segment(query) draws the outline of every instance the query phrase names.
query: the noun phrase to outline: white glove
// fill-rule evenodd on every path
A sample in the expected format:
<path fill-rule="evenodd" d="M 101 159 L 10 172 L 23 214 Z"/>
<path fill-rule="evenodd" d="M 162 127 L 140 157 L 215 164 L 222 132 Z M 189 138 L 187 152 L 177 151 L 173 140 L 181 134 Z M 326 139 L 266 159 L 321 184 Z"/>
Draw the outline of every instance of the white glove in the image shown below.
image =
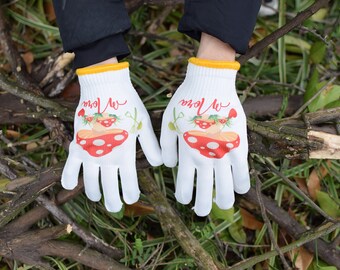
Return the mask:
<path fill-rule="evenodd" d="M 175 197 L 181 204 L 187 204 L 191 201 L 193 192 L 195 171 L 197 175 L 196 196 L 194 211 L 199 216 L 206 216 L 211 211 L 214 179 L 215 177 L 216 203 L 222 209 L 230 209 L 234 203 L 234 191 L 243 194 L 249 190 L 250 184 L 247 159 L 248 151 L 246 119 L 242 106 L 238 98 L 235 87 L 235 80 L 237 72 L 240 66 L 238 62 L 229 62 L 213 61 L 191 58 L 189 62 L 185 80 L 175 93 L 164 113 L 161 134 L 161 144 L 163 161 L 166 166 L 171 167 L 177 166 L 177 137 L 179 146 L 179 161 Z"/>
<path fill-rule="evenodd" d="M 159 146 L 151 124 L 150 118 L 143 104 L 131 83 L 129 74 L 128 63 L 113 64 L 77 69 L 81 92 L 80 101 L 75 113 L 74 128 L 74 139 L 71 143 L 68 158 L 62 174 L 61 182 L 64 189 L 73 190 L 78 185 L 78 176 L 81 164 L 83 165 L 83 173 L 85 192 L 88 198 L 93 201 L 99 201 L 101 197 L 99 173 L 106 207 L 109 212 L 118 212 L 122 207 L 119 190 L 118 179 L 118 171 L 120 176 L 123 196 L 124 201 L 128 204 L 134 203 L 138 200 L 140 193 L 138 185 L 136 170 L 136 136 L 139 141 L 149 163 L 154 166 L 158 166 L 162 164 L 161 154 Z"/>

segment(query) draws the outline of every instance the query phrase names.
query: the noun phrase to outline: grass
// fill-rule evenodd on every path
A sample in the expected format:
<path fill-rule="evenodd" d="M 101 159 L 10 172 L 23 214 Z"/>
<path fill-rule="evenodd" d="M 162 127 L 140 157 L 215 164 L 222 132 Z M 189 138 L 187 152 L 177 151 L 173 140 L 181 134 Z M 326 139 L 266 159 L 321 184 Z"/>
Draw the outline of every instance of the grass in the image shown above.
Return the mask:
<path fill-rule="evenodd" d="M 286 101 L 290 95 L 305 95 L 318 84 L 338 74 L 340 43 L 339 45 L 340 29 L 335 24 L 339 18 L 339 1 L 333 1 L 328 9 L 322 10 L 311 19 L 267 48 L 261 55 L 248 61 L 240 70 L 243 79 L 236 82 L 242 101 L 249 97 L 276 94 L 284 96 Z M 187 60 L 197 47 L 197 43 L 175 30 L 182 13 L 182 7 L 174 8 L 152 34 L 152 37 L 148 36 L 149 27 L 160 15 L 164 7 L 144 5 L 131 15 L 133 27 L 126 39 L 133 53 L 126 59 L 131 63 L 132 80 L 148 110 L 163 110 L 184 78 Z M 62 206 L 63 210 L 75 221 L 106 242 L 123 250 L 125 255 L 121 262 L 127 266 L 145 269 L 198 269 L 192 259 L 185 254 L 175 239 L 170 236 L 163 236 L 156 214 L 150 214 L 137 217 L 124 216 L 124 210 L 116 214 L 108 213 L 102 203 L 92 203 L 82 194 Z M 172 170 L 165 167 L 153 169 L 153 174 L 168 199 L 177 210 L 186 225 L 210 254 L 226 265 L 232 265 L 254 255 L 264 254 L 272 249 L 267 233 L 267 227 L 251 229 L 246 225 L 239 206 L 235 206 L 233 212 L 225 213 L 222 220 L 211 215 L 207 218 L 197 218 L 191 209 L 176 202 L 173 194 L 175 182 L 176 169 Z M 261 175 L 263 193 L 273 198 L 285 209 L 290 211 L 296 220 L 308 228 L 322 223 L 324 219 L 310 207 L 306 207 L 301 197 L 283 183 L 281 179 L 261 165 L 263 160 L 272 164 L 291 180 L 300 181 L 301 186 L 308 186 L 308 182 L 319 178 L 320 190 L 325 192 L 329 197 L 315 200 L 323 210 L 330 214 L 329 202 L 333 202 L 339 214 L 340 163 L 336 161 L 316 160 L 294 160 L 274 159 L 251 154 Z M 21 0 L 8 5 L 6 10 L 11 22 L 13 39 L 21 53 L 32 52 L 34 57 L 33 66 L 51 55 L 62 46 L 55 20 L 49 20 L 45 9 L 48 1 L 36 0 Z M 16 136 L 9 137 L 12 144 L 16 144 L 20 150 L 15 154 L 10 154 L 8 145 L 1 143 L 1 148 L 7 155 L 16 171 L 22 176 L 27 174 L 26 169 L 15 162 L 23 153 L 41 167 L 48 167 L 58 162 L 66 160 L 67 154 L 64 150 L 48 137 L 48 132 L 42 124 L 0 125 L 5 135 L 8 130 L 15 132 Z M 284 24 L 290 18 L 313 2 L 308 0 L 287 0 L 280 3 L 278 15 L 258 19 L 253 38 L 254 43 Z M 88 269 L 78 263 L 61 258 L 47 257 L 54 269 Z M 258 263 L 254 269 L 282 269 L 282 265 L 278 257 L 274 256 L 262 263 Z M 34 269 L 17 261 L 10 262 L 0 257 L 0 269 Z M 280 228 L 277 223 L 271 222 L 278 244 L 287 244 L 292 241 Z M 314 256 L 308 269 L 327 269 L 317 256 Z M 34 227 L 45 228 L 57 223 L 50 217 L 40 221 Z M 284 118 L 284 110 L 287 103 L 284 102 L 279 114 L 267 120 Z M 324 53 L 311 49 L 321 42 L 325 48 Z M 325 239 L 331 241 L 338 236 L 339 230 L 329 234 Z M 64 240 L 80 242 L 77 236 L 72 235 Z M 6 60 L 1 58 L 2 70 L 6 71 Z M 311 78 L 316 69 L 317 79 L 311 85 Z M 320 176 L 321 168 L 326 168 L 327 174 Z M 256 213 L 252 218 L 261 221 L 261 217 Z M 288 260 L 296 262 L 299 255 L 295 258 L 286 257 Z M 147 202 L 147 198 L 143 194 L 140 201 Z M 313 172 L 319 177 L 310 178 Z M 0 185 L 6 180 L 1 176 Z M 340 84 L 338 79 L 333 85 Z M 250 82 L 257 82 L 253 87 Z M 60 190 L 58 185 L 54 191 Z M 272 83 L 262 83 L 268 80 Z"/>

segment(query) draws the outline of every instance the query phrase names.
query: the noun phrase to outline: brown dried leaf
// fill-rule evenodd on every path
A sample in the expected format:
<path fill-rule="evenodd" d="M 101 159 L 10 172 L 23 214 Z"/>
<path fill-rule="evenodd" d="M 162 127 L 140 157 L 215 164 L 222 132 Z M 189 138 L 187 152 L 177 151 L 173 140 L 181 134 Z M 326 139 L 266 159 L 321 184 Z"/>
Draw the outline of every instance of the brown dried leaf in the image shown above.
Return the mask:
<path fill-rule="evenodd" d="M 254 216 L 244 209 L 242 208 L 240 208 L 240 213 L 242 217 L 242 226 L 248 229 L 254 230 L 258 230 L 262 229 L 263 225 L 264 225 L 263 222 L 258 221 Z"/>
<path fill-rule="evenodd" d="M 150 205 L 140 202 L 138 202 L 131 205 L 127 205 L 126 203 L 125 207 L 124 216 L 126 216 L 133 217 L 146 215 L 154 213 L 154 208 Z"/>
<path fill-rule="evenodd" d="M 31 73 L 32 68 L 32 64 L 34 60 L 34 56 L 32 52 L 30 51 L 27 52 L 23 54 L 22 53 L 22 57 L 26 65 L 27 71 L 29 73 Z"/>
<path fill-rule="evenodd" d="M 305 193 L 308 194 L 308 190 L 306 181 L 306 177 L 303 177 L 295 176 L 293 177 L 297 184 L 300 189 L 301 190 Z M 303 163 L 302 160 L 294 159 L 291 162 L 291 166 L 294 167 Z"/>
<path fill-rule="evenodd" d="M 320 191 L 321 187 L 320 183 L 323 178 L 328 174 L 328 170 L 323 166 L 319 166 L 319 167 L 313 169 L 313 170 L 309 177 L 307 182 L 308 192 L 312 199 L 315 200 L 316 200 L 316 195 L 317 191 Z M 328 166 L 330 166 L 330 161 L 327 161 Z"/>
<path fill-rule="evenodd" d="M 48 20 L 49 21 L 53 21 L 57 18 L 56 17 L 52 1 L 50 0 L 46 1 L 44 1 L 44 8 L 46 16 Z"/>
<path fill-rule="evenodd" d="M 5 134 L 6 138 L 10 139 L 14 139 L 12 138 L 16 139 L 20 138 L 21 135 L 20 132 L 13 130 L 7 129 L 9 130 L 6 130 Z"/>
<path fill-rule="evenodd" d="M 37 148 L 38 146 L 39 145 L 35 142 L 30 142 L 32 143 L 28 143 L 26 146 L 26 150 L 29 151 Z"/>
<path fill-rule="evenodd" d="M 293 250 L 292 250 L 291 254 L 291 258 L 293 261 L 296 256 L 295 265 L 296 269 L 303 270 L 307 270 L 311 263 L 312 263 L 314 256 L 313 254 L 312 254 L 304 248 L 302 247 L 300 247 Z"/>
<path fill-rule="evenodd" d="M 3 71 L 8 72 L 12 71 L 11 70 L 11 65 L 8 63 L 4 63 L 6 64 L 1 64 L 0 67 Z"/>
<path fill-rule="evenodd" d="M 78 101 L 79 100 L 80 92 L 80 88 L 79 83 L 75 82 L 71 82 L 73 83 L 68 84 L 65 88 L 63 92 L 61 93 L 61 97 L 66 100 L 72 102 Z"/>
<path fill-rule="evenodd" d="M 300 189 L 301 190 L 305 193 L 307 194 L 308 192 L 307 183 L 306 185 L 306 180 L 303 178 L 298 177 L 294 177 L 295 181 L 297 182 L 298 186 Z"/>

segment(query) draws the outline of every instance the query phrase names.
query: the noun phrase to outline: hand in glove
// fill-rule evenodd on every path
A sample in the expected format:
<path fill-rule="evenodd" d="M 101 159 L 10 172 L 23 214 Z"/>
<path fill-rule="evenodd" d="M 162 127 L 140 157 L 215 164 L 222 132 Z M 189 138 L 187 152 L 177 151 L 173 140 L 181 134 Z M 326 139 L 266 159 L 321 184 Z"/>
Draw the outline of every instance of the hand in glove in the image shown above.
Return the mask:
<path fill-rule="evenodd" d="M 183 83 L 172 98 L 163 116 L 161 136 L 161 144 L 163 161 L 166 166 L 173 167 L 177 165 L 177 142 L 179 150 L 179 162 L 175 196 L 180 203 L 187 204 L 191 201 L 193 193 L 195 172 L 197 177 L 196 188 L 196 196 L 194 210 L 198 216 L 205 216 L 209 214 L 212 206 L 213 187 L 215 178 L 216 204 L 223 209 L 228 209 L 232 207 L 234 202 L 234 190 L 238 193 L 246 193 L 250 187 L 250 183 L 247 160 L 248 150 L 246 122 L 246 118 L 241 104 L 236 93 L 235 84 L 236 73 L 239 68 L 239 62 L 231 62 L 213 61 L 191 58 L 189 62 L 186 77 Z"/>
<path fill-rule="evenodd" d="M 137 136 L 150 165 L 157 166 L 162 164 L 161 153 L 156 137 L 153 131 L 149 116 L 143 104 L 131 83 L 129 75 L 128 63 L 120 63 L 77 69 L 79 78 L 81 93 L 79 104 L 76 110 L 74 124 L 74 139 L 71 144 L 67 161 L 62 174 L 61 182 L 63 187 L 70 190 L 75 188 L 78 183 L 78 176 L 81 164 L 83 166 L 83 173 L 85 192 L 88 198 L 93 201 L 99 201 L 101 197 L 99 174 L 104 197 L 105 205 L 108 211 L 117 212 L 121 209 L 122 205 L 119 193 L 118 177 L 119 173 L 124 201 L 128 204 L 136 203 L 140 193 L 138 185 L 135 162 L 136 156 L 136 140 Z"/>

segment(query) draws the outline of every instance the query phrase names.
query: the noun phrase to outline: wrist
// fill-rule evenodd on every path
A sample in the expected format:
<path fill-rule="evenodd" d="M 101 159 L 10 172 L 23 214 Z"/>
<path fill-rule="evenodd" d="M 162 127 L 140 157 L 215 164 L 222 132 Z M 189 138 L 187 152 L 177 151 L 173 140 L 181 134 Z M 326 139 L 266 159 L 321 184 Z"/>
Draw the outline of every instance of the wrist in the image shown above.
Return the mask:
<path fill-rule="evenodd" d="M 188 62 L 194 65 L 205 68 L 218 69 L 229 69 L 238 71 L 240 68 L 240 63 L 236 61 L 229 61 L 213 60 L 202 58 L 193 57 L 189 59 Z"/>
<path fill-rule="evenodd" d="M 113 90 L 117 91 L 127 84 L 131 84 L 130 80 L 129 71 L 129 62 L 120 62 L 122 63 L 110 64 L 106 64 L 86 67 L 77 69 L 76 72 L 80 85 L 81 93 L 83 97 L 88 94 L 101 96 L 106 95 L 108 91 L 110 92 Z M 119 84 L 119 88 L 115 87 Z"/>
<path fill-rule="evenodd" d="M 118 62 L 118 61 L 117 57 L 113 57 L 109 59 L 107 59 L 105 60 L 89 66 L 87 67 L 92 67 L 101 65 L 112 64 L 117 64 Z"/>
<path fill-rule="evenodd" d="M 207 59 L 209 60 L 230 61 L 235 61 L 236 53 L 234 49 L 228 44 L 208 34 L 204 33 L 202 33 L 199 48 L 197 54 L 197 58 Z"/>

